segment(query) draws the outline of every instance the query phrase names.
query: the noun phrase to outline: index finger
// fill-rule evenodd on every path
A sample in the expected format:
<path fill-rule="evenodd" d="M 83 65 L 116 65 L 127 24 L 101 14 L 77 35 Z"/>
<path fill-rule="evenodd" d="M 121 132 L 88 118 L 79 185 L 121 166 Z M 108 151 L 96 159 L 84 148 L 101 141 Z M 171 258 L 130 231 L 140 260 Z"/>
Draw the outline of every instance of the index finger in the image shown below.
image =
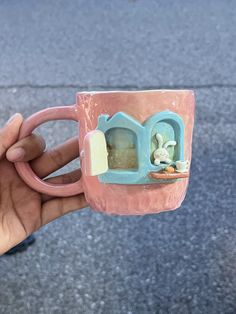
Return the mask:
<path fill-rule="evenodd" d="M 47 151 L 42 155 L 36 159 L 31 162 L 32 169 L 33 169 L 36 174 L 37 175 L 41 178 L 43 178 L 61 168 L 70 162 L 78 157 L 79 157 L 79 148 L 78 137 L 76 136 L 59 145 L 52 149 Z"/>

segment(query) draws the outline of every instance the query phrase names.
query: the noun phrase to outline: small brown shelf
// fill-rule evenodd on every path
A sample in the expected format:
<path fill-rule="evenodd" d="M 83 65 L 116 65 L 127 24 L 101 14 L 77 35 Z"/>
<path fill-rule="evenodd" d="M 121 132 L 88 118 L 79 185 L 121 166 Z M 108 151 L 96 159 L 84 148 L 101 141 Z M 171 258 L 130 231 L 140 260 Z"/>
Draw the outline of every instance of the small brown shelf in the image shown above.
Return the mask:
<path fill-rule="evenodd" d="M 176 172 L 172 173 L 162 172 L 150 172 L 149 174 L 149 178 L 150 177 L 154 179 L 174 179 L 187 178 L 189 177 L 189 173 L 188 172 L 182 173 Z"/>

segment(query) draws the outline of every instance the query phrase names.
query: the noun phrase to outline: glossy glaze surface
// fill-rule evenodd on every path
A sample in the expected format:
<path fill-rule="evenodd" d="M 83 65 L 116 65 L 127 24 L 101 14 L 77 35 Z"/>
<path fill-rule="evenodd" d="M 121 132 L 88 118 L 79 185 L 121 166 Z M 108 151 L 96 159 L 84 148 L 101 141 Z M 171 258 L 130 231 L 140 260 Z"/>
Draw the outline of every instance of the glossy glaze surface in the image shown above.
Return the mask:
<path fill-rule="evenodd" d="M 194 109 L 195 105 L 193 92 L 186 90 L 181 91 L 169 90 L 161 90 L 157 91 L 119 92 L 77 93 L 77 112 L 80 123 L 80 138 L 79 136 L 80 147 L 83 147 L 83 140 L 86 134 L 97 127 L 98 117 L 103 114 L 107 114 L 111 116 L 118 112 L 124 112 L 133 117 L 141 123 L 143 123 L 151 116 L 158 112 L 168 110 L 179 114 L 183 119 L 185 128 L 184 143 L 184 159 L 191 161 L 192 145 L 192 136 L 194 120 Z M 180 206 L 185 196 L 188 183 L 188 177 L 172 183 L 135 185 L 107 184 L 99 182 L 98 177 L 88 176 L 83 176 L 83 186 L 86 197 L 91 207 L 97 210 L 112 214 L 127 215 L 141 215 L 151 213 L 156 213 L 168 210 L 172 210 Z M 83 172 L 85 163 L 82 158 L 81 163 Z"/>

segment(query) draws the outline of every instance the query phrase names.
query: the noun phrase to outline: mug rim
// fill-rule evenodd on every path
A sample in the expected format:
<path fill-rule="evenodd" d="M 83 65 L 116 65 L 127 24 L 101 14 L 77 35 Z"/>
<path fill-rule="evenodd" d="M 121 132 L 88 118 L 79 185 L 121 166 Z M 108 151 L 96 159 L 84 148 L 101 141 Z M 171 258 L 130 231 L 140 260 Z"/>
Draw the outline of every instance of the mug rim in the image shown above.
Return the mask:
<path fill-rule="evenodd" d="M 123 93 L 128 93 L 132 94 L 137 93 L 163 93 L 167 92 L 176 93 L 189 93 L 189 92 L 194 94 L 194 90 L 192 89 L 152 89 L 148 90 L 148 89 L 146 90 L 104 90 L 78 91 L 77 93 L 78 95 L 83 94 L 95 95 L 98 94 L 109 94 L 116 93 L 114 94 Z"/>

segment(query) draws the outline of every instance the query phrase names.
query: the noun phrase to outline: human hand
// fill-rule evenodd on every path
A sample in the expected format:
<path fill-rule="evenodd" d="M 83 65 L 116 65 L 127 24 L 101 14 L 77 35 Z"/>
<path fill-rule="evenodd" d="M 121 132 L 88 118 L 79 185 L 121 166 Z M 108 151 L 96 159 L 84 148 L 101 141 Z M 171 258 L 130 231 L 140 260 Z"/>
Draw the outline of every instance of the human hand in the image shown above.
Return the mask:
<path fill-rule="evenodd" d="M 45 142 L 40 136 L 32 135 L 18 142 L 19 131 L 23 121 L 23 117 L 19 113 L 12 117 L 0 131 L 0 255 L 4 253 L 25 239 L 30 234 L 49 222 L 67 213 L 88 206 L 83 193 L 76 196 L 60 198 L 58 197 L 50 197 L 37 192 L 31 189 L 19 176 L 14 166 L 13 162 L 18 161 L 31 161 L 31 166 L 36 174 L 41 178 L 44 178 L 65 165 L 77 157 L 79 152 L 77 138 L 73 138 L 51 150 L 44 152 L 45 146 Z M 77 181 L 81 175 L 80 170 L 76 170 L 70 173 L 48 179 L 47 181 L 53 183 L 71 183 Z"/>

